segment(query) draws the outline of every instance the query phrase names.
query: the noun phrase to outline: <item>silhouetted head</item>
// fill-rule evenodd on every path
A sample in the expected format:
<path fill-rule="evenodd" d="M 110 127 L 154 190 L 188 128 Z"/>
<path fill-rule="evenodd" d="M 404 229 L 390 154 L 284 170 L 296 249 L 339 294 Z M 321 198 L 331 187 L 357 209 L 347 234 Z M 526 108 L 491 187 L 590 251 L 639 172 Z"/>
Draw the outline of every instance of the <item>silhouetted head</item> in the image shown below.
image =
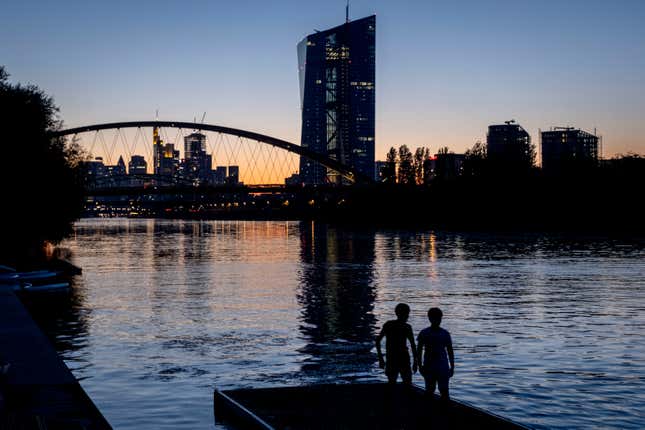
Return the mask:
<path fill-rule="evenodd" d="M 397 319 L 403 321 L 407 321 L 410 312 L 410 308 L 407 304 L 403 303 L 399 303 L 395 308 L 395 313 L 397 317 Z"/>
<path fill-rule="evenodd" d="M 429 309 L 427 314 L 430 322 L 432 326 L 434 326 L 438 327 L 440 324 L 443 316 L 442 311 L 438 308 L 434 307 Z"/>

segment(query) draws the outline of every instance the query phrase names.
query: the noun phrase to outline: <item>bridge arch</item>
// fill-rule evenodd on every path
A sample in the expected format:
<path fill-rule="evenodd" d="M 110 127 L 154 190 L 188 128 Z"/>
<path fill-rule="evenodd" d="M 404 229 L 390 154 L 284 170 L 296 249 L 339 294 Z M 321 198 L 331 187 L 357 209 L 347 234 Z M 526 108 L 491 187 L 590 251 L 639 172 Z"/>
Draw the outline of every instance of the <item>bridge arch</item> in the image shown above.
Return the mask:
<path fill-rule="evenodd" d="M 351 182 L 372 182 L 372 178 L 358 172 L 353 168 L 327 156 L 287 141 L 266 135 L 245 130 L 209 124 L 203 124 L 191 122 L 165 121 L 132 121 L 128 122 L 119 122 L 89 125 L 56 131 L 51 133 L 51 137 L 59 137 L 94 131 L 113 129 L 149 127 L 191 129 L 202 131 L 208 131 L 236 136 L 260 142 L 306 157 L 324 166 L 337 172 Z"/>

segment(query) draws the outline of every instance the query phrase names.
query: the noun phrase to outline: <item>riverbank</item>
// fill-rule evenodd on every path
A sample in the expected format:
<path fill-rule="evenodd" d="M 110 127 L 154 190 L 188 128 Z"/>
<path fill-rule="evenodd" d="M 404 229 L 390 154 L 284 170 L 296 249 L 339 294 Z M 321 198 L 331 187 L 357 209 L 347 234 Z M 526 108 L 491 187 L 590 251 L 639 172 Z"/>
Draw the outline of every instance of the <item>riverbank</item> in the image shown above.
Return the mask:
<path fill-rule="evenodd" d="M 289 187 L 261 192 L 252 188 L 239 187 L 228 189 L 217 188 L 132 190 L 113 190 L 108 194 L 88 198 L 83 217 L 116 217 L 216 220 L 313 220 L 356 227 L 417 228 L 438 230 L 484 232 L 612 234 L 645 235 L 645 226 L 641 221 L 638 196 L 645 182 L 641 177 L 581 177 L 563 178 L 494 176 L 481 178 L 460 178 L 450 181 L 436 182 L 427 186 L 410 186 L 398 184 L 357 185 L 352 187 L 318 186 Z"/>
<path fill-rule="evenodd" d="M 0 349 L 4 361 L 10 364 L 7 374 L 2 377 L 0 388 L 0 428 L 40 429 L 45 428 L 78 429 L 111 429 L 110 425 L 82 388 L 20 301 L 9 287 L 0 285 Z"/>

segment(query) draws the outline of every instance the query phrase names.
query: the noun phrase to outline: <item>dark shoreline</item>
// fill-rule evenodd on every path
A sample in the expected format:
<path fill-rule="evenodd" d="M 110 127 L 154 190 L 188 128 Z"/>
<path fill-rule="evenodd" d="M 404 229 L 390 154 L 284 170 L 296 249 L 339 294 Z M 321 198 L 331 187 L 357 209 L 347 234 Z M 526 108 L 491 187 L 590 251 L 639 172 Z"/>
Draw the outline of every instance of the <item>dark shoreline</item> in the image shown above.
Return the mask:
<path fill-rule="evenodd" d="M 136 192 L 124 190 L 92 199 L 92 207 L 85 206 L 84 218 L 98 215 L 155 218 L 215 220 L 313 220 L 356 227 L 424 229 L 477 232 L 515 232 L 573 234 L 612 234 L 645 236 L 645 211 L 641 209 L 640 198 L 645 188 L 645 175 L 636 174 L 629 176 L 575 176 L 560 178 L 539 176 L 505 177 L 501 176 L 460 178 L 450 181 L 438 181 L 430 185 L 375 184 L 347 186 L 312 186 L 292 187 L 260 193 L 244 187 L 233 188 L 157 189 L 151 194 L 144 190 Z"/>
<path fill-rule="evenodd" d="M 111 429 L 110 425 L 76 379 L 37 324 L 29 312 L 11 289 L 0 285 L 0 350 L 3 354 L 3 359 L 11 366 L 1 382 L 0 388 L 3 407 L 0 411 L 0 428 L 34 429 L 39 428 L 66 428 Z"/>

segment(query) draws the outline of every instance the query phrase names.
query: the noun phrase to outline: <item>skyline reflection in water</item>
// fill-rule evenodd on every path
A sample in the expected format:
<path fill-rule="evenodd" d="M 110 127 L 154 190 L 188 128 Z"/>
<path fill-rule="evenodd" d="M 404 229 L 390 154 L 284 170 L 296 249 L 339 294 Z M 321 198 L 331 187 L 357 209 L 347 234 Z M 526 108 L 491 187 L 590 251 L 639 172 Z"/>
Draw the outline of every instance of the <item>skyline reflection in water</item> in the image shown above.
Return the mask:
<path fill-rule="evenodd" d="M 316 377 L 320 382 L 328 378 L 334 380 L 343 378 L 352 380 L 367 376 L 371 377 L 375 357 L 371 351 L 374 343 L 376 321 L 372 311 L 376 295 L 373 284 L 375 251 L 374 234 L 339 230 L 320 223 L 304 222 L 300 226 L 301 250 L 301 274 L 298 300 L 302 307 L 302 323 L 299 329 L 310 342 L 300 351 L 312 356 L 302 368 L 303 373 Z"/>
<path fill-rule="evenodd" d="M 83 268 L 83 276 L 76 281 L 73 303 L 37 318 L 89 394 L 115 428 L 212 428 L 212 391 L 215 386 L 225 388 L 384 379 L 372 348 L 375 331 L 392 316 L 395 303 L 406 302 L 413 308 L 410 321 L 416 333 L 428 324 L 424 314 L 431 305 L 444 309 L 444 325 L 453 335 L 457 364 L 451 392 L 456 397 L 538 428 L 587 428 L 612 423 L 611 427 L 640 428 L 645 424 L 645 350 L 645 246 L 638 241 L 540 236 L 457 234 L 430 232 L 351 230 L 308 222 L 180 221 L 176 220 L 80 220 L 74 237 L 62 244 L 73 251 L 75 263 Z"/>

